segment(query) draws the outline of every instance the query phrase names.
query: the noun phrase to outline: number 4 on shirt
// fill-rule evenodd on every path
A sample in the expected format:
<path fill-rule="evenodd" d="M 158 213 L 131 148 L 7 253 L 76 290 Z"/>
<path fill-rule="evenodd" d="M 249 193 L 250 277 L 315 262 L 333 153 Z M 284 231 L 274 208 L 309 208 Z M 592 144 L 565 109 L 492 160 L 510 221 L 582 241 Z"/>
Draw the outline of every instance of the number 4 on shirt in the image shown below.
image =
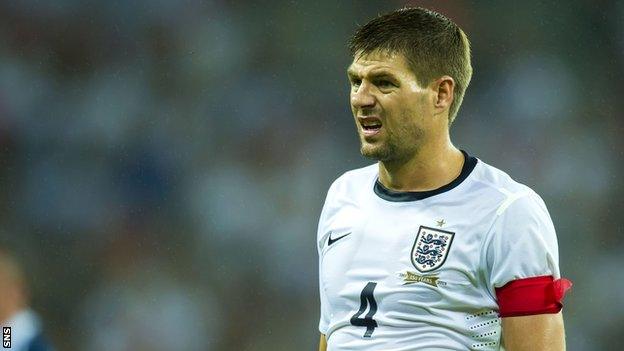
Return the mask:
<path fill-rule="evenodd" d="M 363 289 L 360 296 L 361 304 L 360 309 L 351 317 L 350 322 L 353 326 L 367 327 L 364 337 L 371 337 L 374 330 L 378 325 L 376 321 L 372 318 L 377 311 L 377 302 L 375 301 L 373 293 L 377 283 L 372 282 L 368 282 L 366 286 Z M 370 308 L 368 313 L 366 314 L 364 318 L 359 318 L 367 309 L 370 303 Z"/>

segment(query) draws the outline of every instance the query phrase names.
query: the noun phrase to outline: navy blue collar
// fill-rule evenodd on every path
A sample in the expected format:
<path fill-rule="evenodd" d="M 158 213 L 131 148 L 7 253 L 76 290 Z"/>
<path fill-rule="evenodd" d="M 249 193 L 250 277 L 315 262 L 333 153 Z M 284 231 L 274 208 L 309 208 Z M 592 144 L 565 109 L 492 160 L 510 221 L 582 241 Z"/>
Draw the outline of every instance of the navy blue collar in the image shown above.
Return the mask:
<path fill-rule="evenodd" d="M 395 202 L 404 202 L 420 200 L 446 192 L 454 188 L 463 182 L 470 174 L 477 164 L 477 158 L 471 156 L 463 150 L 461 150 L 465 159 L 461 172 L 458 177 L 449 183 L 437 189 L 425 191 L 397 191 L 391 190 L 382 185 L 378 178 L 377 179 L 374 186 L 374 191 L 376 195 L 385 200 Z"/>

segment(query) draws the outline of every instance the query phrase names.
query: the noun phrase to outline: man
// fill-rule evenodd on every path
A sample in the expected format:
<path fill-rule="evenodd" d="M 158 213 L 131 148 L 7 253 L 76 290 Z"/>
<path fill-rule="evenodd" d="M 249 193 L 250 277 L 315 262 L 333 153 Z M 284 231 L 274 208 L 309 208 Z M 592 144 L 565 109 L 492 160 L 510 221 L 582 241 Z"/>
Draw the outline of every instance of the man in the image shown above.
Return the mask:
<path fill-rule="evenodd" d="M 561 299 L 571 283 L 559 277 L 557 241 L 551 219 L 541 198 L 529 188 L 512 180 L 508 175 L 455 147 L 450 141 L 449 128 L 456 116 L 472 74 L 468 38 L 457 25 L 439 13 L 420 8 L 407 8 L 381 16 L 360 27 L 349 43 L 353 61 L 348 70 L 351 106 L 364 156 L 377 160 L 377 164 L 345 173 L 330 187 L 320 218 L 318 231 L 321 313 L 319 328 L 321 333 L 320 350 L 533 350 L 565 350 Z"/>
<path fill-rule="evenodd" d="M 3 347 L 9 348 L 9 338 L 6 337 L 9 333 L 5 333 L 5 328 L 11 328 L 10 331 L 10 350 L 19 351 L 48 351 L 53 349 L 46 340 L 43 335 L 39 319 L 35 313 L 28 306 L 28 296 L 24 274 L 16 260 L 10 253 L 5 250 L 0 249 L 0 327 L 3 331 Z"/>

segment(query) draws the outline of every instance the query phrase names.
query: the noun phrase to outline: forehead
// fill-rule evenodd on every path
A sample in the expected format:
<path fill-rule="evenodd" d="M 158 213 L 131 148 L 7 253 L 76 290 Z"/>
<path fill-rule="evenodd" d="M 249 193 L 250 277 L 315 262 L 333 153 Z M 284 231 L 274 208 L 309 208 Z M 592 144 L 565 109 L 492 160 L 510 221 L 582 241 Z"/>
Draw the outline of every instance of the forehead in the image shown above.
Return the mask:
<path fill-rule="evenodd" d="M 372 52 L 363 54 L 361 53 L 357 53 L 347 71 L 351 75 L 356 75 L 360 76 L 365 75 L 372 71 L 382 70 L 388 73 L 393 73 L 399 75 L 403 75 L 411 73 L 408 63 L 404 55 L 397 53 L 391 53 L 383 51 L 374 51 Z"/>

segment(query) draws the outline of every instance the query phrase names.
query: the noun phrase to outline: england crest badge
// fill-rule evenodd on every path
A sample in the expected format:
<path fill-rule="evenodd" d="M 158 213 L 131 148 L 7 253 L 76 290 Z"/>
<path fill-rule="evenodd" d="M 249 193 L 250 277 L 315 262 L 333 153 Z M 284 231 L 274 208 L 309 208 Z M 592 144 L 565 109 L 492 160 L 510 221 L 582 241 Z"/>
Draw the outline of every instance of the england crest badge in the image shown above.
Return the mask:
<path fill-rule="evenodd" d="M 430 272 L 442 266 L 446 259 L 455 233 L 451 232 L 424 226 L 420 226 L 411 254 L 411 260 L 416 269 L 422 273 Z"/>

